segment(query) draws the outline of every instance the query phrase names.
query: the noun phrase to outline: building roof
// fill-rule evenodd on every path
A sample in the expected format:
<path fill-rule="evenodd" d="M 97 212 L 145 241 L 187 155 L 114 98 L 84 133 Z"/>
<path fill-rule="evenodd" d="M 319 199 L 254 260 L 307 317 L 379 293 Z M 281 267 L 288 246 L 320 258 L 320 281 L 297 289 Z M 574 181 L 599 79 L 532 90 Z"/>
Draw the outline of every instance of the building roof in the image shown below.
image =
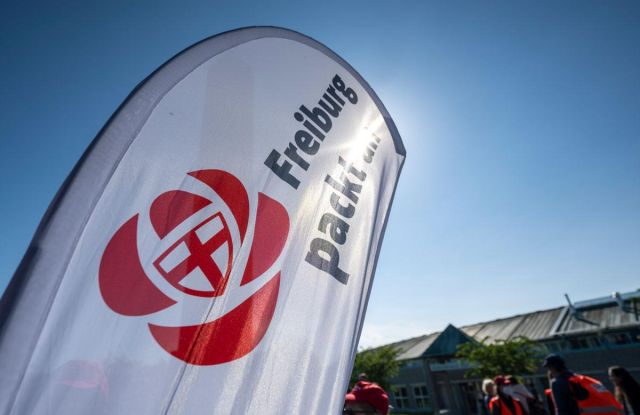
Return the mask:
<path fill-rule="evenodd" d="M 460 327 L 463 331 L 478 341 L 484 341 L 488 343 L 494 343 L 500 340 L 510 340 L 519 337 L 526 337 L 532 340 L 541 340 L 547 338 L 556 321 L 563 311 L 564 307 L 559 307 L 553 309 L 543 310 L 534 312 L 472 325 Z"/>
<path fill-rule="evenodd" d="M 424 352 L 423 355 L 427 357 L 447 356 L 456 353 L 458 345 L 470 342 L 474 342 L 475 340 L 464 332 L 454 326 L 449 324 L 442 333 L 441 333 L 435 338 Z"/>
<path fill-rule="evenodd" d="M 470 341 L 483 341 L 491 344 L 501 340 L 510 340 L 520 337 L 526 337 L 534 341 L 549 340 L 555 337 L 596 332 L 605 329 L 618 329 L 640 325 L 634 306 L 640 314 L 640 290 L 611 297 L 603 297 L 592 300 L 583 301 L 563 307 L 558 307 L 465 326 L 458 328 L 450 324 L 441 332 L 436 332 L 391 344 L 401 351 L 397 359 L 403 360 L 450 355 L 454 354 L 458 344 Z"/>
<path fill-rule="evenodd" d="M 406 360 L 420 358 L 433 342 L 439 336 L 440 332 L 437 332 L 409 339 L 392 344 L 392 345 L 401 351 L 397 359 L 400 360 Z"/>
<path fill-rule="evenodd" d="M 570 335 L 605 329 L 616 328 L 638 325 L 634 312 L 626 312 L 616 305 L 609 305 L 601 307 L 582 310 L 578 309 L 577 315 L 573 314 L 570 308 L 566 308 L 561 315 L 553 333 L 555 335 L 563 334 Z M 638 304 L 638 313 L 640 313 L 640 304 Z"/>

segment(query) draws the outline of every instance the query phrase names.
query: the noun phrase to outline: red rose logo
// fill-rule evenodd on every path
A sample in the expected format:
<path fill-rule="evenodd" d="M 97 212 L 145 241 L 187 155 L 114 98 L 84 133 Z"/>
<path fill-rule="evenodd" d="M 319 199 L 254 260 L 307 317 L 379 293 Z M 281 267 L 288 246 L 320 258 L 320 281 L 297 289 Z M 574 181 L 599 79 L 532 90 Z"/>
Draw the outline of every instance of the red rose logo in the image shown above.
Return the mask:
<path fill-rule="evenodd" d="M 158 196 L 151 205 L 149 212 L 150 222 L 157 237 L 169 247 L 151 261 L 154 270 L 174 288 L 188 295 L 202 298 L 224 296 L 227 291 L 239 288 L 230 286 L 230 276 L 235 269 L 234 256 L 239 247 L 234 247 L 233 232 L 237 232 L 236 240 L 242 247 L 250 243 L 248 257 L 238 286 L 242 287 L 261 277 L 268 271 L 279 257 L 287 239 L 289 228 L 289 216 L 281 203 L 259 192 L 253 236 L 251 241 L 245 240 L 250 216 L 249 198 L 243 184 L 234 176 L 222 170 L 200 170 L 188 174 L 216 192 L 228 209 L 216 209 L 215 203 L 207 197 L 182 190 L 168 191 Z M 172 355 L 190 364 L 211 365 L 233 361 L 251 352 L 263 338 L 273 316 L 278 296 L 280 277 L 280 271 L 270 271 L 274 274 L 266 279 L 265 283 L 234 308 L 215 320 L 200 324 L 176 327 L 148 324 L 151 335 L 159 345 Z M 147 316 L 173 306 L 179 301 L 162 292 L 147 274 L 141 262 L 138 244 L 139 213 L 127 220 L 115 233 L 104 250 L 99 269 L 99 286 L 102 297 L 109 308 L 123 316 Z M 187 232 L 175 233 L 183 223 L 191 224 Z M 231 217 L 225 217 L 222 211 L 231 212 Z"/>

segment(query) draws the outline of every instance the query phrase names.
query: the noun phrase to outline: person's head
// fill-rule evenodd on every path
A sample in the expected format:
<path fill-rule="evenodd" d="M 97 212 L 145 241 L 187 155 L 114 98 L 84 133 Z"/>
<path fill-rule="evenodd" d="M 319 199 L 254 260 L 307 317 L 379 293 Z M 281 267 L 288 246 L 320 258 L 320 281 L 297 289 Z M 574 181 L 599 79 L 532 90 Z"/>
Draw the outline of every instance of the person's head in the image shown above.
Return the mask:
<path fill-rule="evenodd" d="M 513 375 L 508 375 L 507 377 L 506 375 L 506 380 L 509 384 L 514 385 L 518 384 L 519 382 L 516 377 L 512 376 Z"/>
<path fill-rule="evenodd" d="M 345 402 L 343 414 L 354 415 L 387 415 L 389 410 L 389 404 L 388 395 L 378 384 L 361 381 L 359 384 L 359 388 L 355 388 L 345 396 Z"/>
<path fill-rule="evenodd" d="M 543 364 L 543 368 L 544 367 L 548 370 L 548 374 L 550 378 L 554 378 L 563 372 L 567 370 L 566 364 L 563 359 L 559 356 L 555 354 L 550 354 L 545 357 Z"/>
<path fill-rule="evenodd" d="M 492 379 L 483 379 L 482 386 L 482 390 L 485 395 L 492 396 L 495 394 L 495 385 Z"/>
<path fill-rule="evenodd" d="M 368 379 L 368 378 L 367 374 L 363 372 L 363 373 L 358 374 L 358 378 L 357 376 L 358 381 L 367 381 Z"/>
<path fill-rule="evenodd" d="M 623 380 L 631 375 L 623 367 L 617 366 L 611 366 L 608 370 L 609 377 L 611 381 L 615 386 L 619 387 L 623 384 Z"/>
<path fill-rule="evenodd" d="M 625 393 L 629 393 L 632 391 L 639 391 L 634 393 L 640 393 L 640 386 L 626 369 L 620 366 L 611 366 L 608 371 L 611 382 L 615 385 L 616 389 Z"/>
<path fill-rule="evenodd" d="M 506 395 L 505 390 L 505 388 L 509 386 L 511 384 L 510 383 L 505 376 L 499 375 L 493 379 L 493 383 L 494 383 L 496 388 L 495 393 L 497 395 L 503 397 Z"/>

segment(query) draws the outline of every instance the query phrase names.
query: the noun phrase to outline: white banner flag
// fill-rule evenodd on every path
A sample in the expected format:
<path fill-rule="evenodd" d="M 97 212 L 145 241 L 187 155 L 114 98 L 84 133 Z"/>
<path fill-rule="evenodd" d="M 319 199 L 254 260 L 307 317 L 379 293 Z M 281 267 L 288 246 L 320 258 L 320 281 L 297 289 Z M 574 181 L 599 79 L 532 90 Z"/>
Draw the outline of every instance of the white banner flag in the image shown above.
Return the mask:
<path fill-rule="evenodd" d="M 202 41 L 171 59 L 136 88 L 101 131 L 56 196 L 0 304 L 0 414 L 338 414 L 342 407 L 386 221 L 405 152 L 391 118 L 367 83 L 343 60 L 316 41 L 289 30 L 257 27 L 228 32 Z"/>

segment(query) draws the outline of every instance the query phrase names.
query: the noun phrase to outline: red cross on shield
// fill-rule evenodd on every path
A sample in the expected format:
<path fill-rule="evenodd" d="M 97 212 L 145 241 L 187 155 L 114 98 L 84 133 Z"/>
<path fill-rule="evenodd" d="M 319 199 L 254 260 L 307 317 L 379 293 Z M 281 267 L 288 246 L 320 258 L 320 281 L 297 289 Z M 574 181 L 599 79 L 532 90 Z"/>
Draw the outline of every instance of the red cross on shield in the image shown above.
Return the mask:
<path fill-rule="evenodd" d="M 222 214 L 219 212 L 207 218 L 181 237 L 153 262 L 154 266 L 167 281 L 179 290 L 191 295 L 206 297 L 215 297 L 223 294 L 230 274 L 233 249 L 233 245 L 230 232 Z"/>

